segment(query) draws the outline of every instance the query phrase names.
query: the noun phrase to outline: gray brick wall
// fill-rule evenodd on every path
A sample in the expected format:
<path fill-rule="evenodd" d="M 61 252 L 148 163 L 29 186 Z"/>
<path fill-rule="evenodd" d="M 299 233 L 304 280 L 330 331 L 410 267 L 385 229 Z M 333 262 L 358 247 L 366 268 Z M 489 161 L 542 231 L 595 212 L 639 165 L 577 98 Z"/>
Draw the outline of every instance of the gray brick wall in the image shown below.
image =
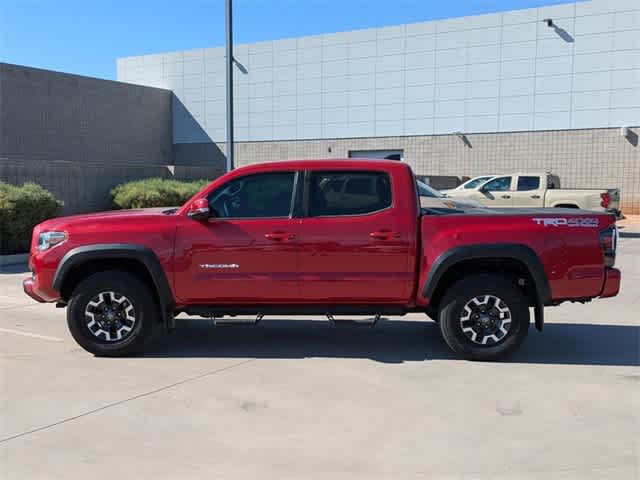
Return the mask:
<path fill-rule="evenodd" d="M 618 128 L 605 129 L 569 130 L 483 134 L 469 134 L 467 137 L 472 147 L 466 147 L 456 135 L 367 138 L 311 140 L 268 142 L 245 142 L 236 144 L 236 166 L 259 162 L 290 159 L 347 158 L 350 150 L 376 150 L 403 149 L 405 159 L 418 175 L 436 175 L 473 176 L 489 173 L 508 173 L 518 171 L 550 170 L 560 175 L 564 188 L 581 188 L 618 187 L 622 192 L 623 211 L 628 214 L 640 213 L 640 149 L 637 145 L 637 136 L 640 132 L 640 128 L 633 128 L 631 141 L 622 137 Z M 219 144 L 220 150 L 225 151 L 225 144 Z"/>
<path fill-rule="evenodd" d="M 154 165 L 101 165 L 96 163 L 84 164 L 77 162 L 23 161 L 19 162 L 0 159 L 0 181 L 18 185 L 28 182 L 36 182 L 51 192 L 65 203 L 64 214 L 71 214 L 105 210 L 109 210 L 109 193 L 112 188 L 119 184 L 138 179 L 155 177 L 180 180 L 203 179 L 212 179 L 222 174 L 221 170 L 214 167 L 190 167 Z"/>
<path fill-rule="evenodd" d="M 200 157 L 180 150 L 179 162 L 175 167 L 172 139 L 172 91 L 0 63 L 0 181 L 19 184 L 29 181 L 39 183 L 65 202 L 65 214 L 108 209 L 108 192 L 116 185 L 134 179 L 153 177 L 185 179 L 215 178 L 223 171 L 224 158 L 215 166 L 201 158 L 216 150 L 212 143 L 200 149 Z"/>
<path fill-rule="evenodd" d="M 49 160 L 104 164 L 166 165 L 172 163 L 172 120 L 171 91 L 44 70 L 0 63 L 1 95 L 0 121 L 2 126 L 0 133 L 0 157 L 26 161 L 37 160 Z"/>

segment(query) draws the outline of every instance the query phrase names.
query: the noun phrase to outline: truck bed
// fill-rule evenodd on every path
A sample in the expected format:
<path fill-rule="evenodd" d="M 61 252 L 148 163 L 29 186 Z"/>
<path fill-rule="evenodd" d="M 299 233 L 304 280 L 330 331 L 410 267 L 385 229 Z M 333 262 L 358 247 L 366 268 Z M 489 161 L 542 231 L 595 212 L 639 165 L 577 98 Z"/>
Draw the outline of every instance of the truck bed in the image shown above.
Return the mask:
<path fill-rule="evenodd" d="M 450 208 L 421 208 L 421 216 L 432 215 L 455 215 L 494 216 L 498 215 L 505 216 L 529 216 L 534 215 L 542 217 L 551 217 L 565 215 L 582 215 L 587 216 L 596 214 L 602 214 L 602 212 L 596 212 L 588 210 L 569 208 L 473 208 L 458 208 L 454 209 Z"/>

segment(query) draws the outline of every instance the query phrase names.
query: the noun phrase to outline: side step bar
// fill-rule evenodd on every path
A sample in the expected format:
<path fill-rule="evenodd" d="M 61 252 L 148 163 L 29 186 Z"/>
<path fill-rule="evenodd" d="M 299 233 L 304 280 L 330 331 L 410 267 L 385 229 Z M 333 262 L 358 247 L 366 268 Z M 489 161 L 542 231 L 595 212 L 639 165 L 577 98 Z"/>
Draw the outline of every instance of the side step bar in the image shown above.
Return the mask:
<path fill-rule="evenodd" d="M 249 318 L 237 319 L 236 316 L 223 317 L 218 315 L 211 318 L 216 326 L 237 325 L 256 325 L 261 321 L 264 316 L 263 314 L 259 314 L 253 319 Z M 332 314 L 326 314 L 327 319 L 335 326 L 375 326 L 382 316 L 378 314 L 365 319 L 360 319 L 336 320 Z"/>
<path fill-rule="evenodd" d="M 378 313 L 371 317 L 365 319 L 347 320 L 335 320 L 332 314 L 326 314 L 328 320 L 335 326 L 375 326 L 380 319 L 382 315 Z"/>
<path fill-rule="evenodd" d="M 224 316 L 245 315 L 318 315 L 325 316 L 354 315 L 381 316 L 385 315 L 398 316 L 402 316 L 408 313 L 407 307 L 395 305 L 334 305 L 251 305 L 235 306 L 231 305 L 227 306 L 221 305 L 194 305 L 188 307 L 184 310 L 187 314 L 213 318 Z"/>

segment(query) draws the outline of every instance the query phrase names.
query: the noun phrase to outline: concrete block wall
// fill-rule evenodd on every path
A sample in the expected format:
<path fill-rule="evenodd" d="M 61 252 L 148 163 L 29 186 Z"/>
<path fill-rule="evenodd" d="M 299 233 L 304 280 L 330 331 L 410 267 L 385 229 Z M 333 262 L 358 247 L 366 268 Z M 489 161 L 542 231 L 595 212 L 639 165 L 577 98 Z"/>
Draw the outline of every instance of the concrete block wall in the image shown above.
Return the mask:
<path fill-rule="evenodd" d="M 175 167 L 172 139 L 172 124 L 173 96 L 172 91 L 0 63 L 0 181 L 19 184 L 29 181 L 41 184 L 65 203 L 64 213 L 68 214 L 108 209 L 108 192 L 116 185 L 132 180 L 151 177 L 190 179 L 215 178 L 221 174 L 225 164 L 224 158 L 208 162 L 192 154 L 198 152 L 179 150 L 181 163 Z"/>
<path fill-rule="evenodd" d="M 2 130 L 0 134 L 0 157 L 28 160 L 59 160 L 83 163 L 112 164 L 164 165 L 172 163 L 172 143 L 171 139 L 172 119 L 172 93 L 168 90 L 140 86 L 14 65 L 0 63 Z"/>
<path fill-rule="evenodd" d="M 180 180 L 203 179 L 215 179 L 223 173 L 221 169 L 214 167 L 180 167 L 182 166 L 108 164 L 102 165 L 95 163 L 37 161 L 23 162 L 12 161 L 0 159 L 0 180 L 18 185 L 28 182 L 37 182 L 65 202 L 64 213 L 71 214 L 105 210 L 109 210 L 109 191 L 117 185 L 132 180 L 155 177 Z"/>
<path fill-rule="evenodd" d="M 475 176 L 490 173 L 500 174 L 518 171 L 531 171 L 550 170 L 560 175 L 563 186 L 569 188 L 582 188 L 619 187 L 622 192 L 622 209 L 625 214 L 640 214 L 640 148 L 638 144 L 639 128 L 632 128 L 628 139 L 620 136 L 620 129 L 604 129 L 568 130 L 482 134 L 467 134 L 471 148 L 465 146 L 456 135 L 307 140 L 270 142 L 241 142 L 236 144 L 236 154 L 237 166 L 266 161 L 293 159 L 332 158 L 347 158 L 351 150 L 403 150 L 405 159 L 418 175 L 430 175 Z M 220 150 L 225 151 L 225 144 L 219 144 Z"/>

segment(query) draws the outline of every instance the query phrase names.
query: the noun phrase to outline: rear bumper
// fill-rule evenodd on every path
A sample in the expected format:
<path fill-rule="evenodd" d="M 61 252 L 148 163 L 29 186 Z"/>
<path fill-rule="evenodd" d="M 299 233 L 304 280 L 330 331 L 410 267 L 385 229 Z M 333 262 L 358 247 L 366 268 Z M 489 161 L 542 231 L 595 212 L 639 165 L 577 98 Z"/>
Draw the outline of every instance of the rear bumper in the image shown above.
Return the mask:
<path fill-rule="evenodd" d="M 23 281 L 23 289 L 26 294 L 33 299 L 41 303 L 47 302 L 37 294 L 35 292 L 35 282 L 33 278 L 28 278 Z"/>
<path fill-rule="evenodd" d="M 605 209 L 605 213 L 611 214 L 615 215 L 616 219 L 618 219 L 618 220 L 622 218 L 622 213 L 619 209 L 613 208 L 609 209 Z"/>
<path fill-rule="evenodd" d="M 612 297 L 617 295 L 620 289 L 621 279 L 621 273 L 619 269 L 613 268 L 605 268 L 605 277 L 602 290 L 600 294 L 600 298 L 605 298 Z"/>

